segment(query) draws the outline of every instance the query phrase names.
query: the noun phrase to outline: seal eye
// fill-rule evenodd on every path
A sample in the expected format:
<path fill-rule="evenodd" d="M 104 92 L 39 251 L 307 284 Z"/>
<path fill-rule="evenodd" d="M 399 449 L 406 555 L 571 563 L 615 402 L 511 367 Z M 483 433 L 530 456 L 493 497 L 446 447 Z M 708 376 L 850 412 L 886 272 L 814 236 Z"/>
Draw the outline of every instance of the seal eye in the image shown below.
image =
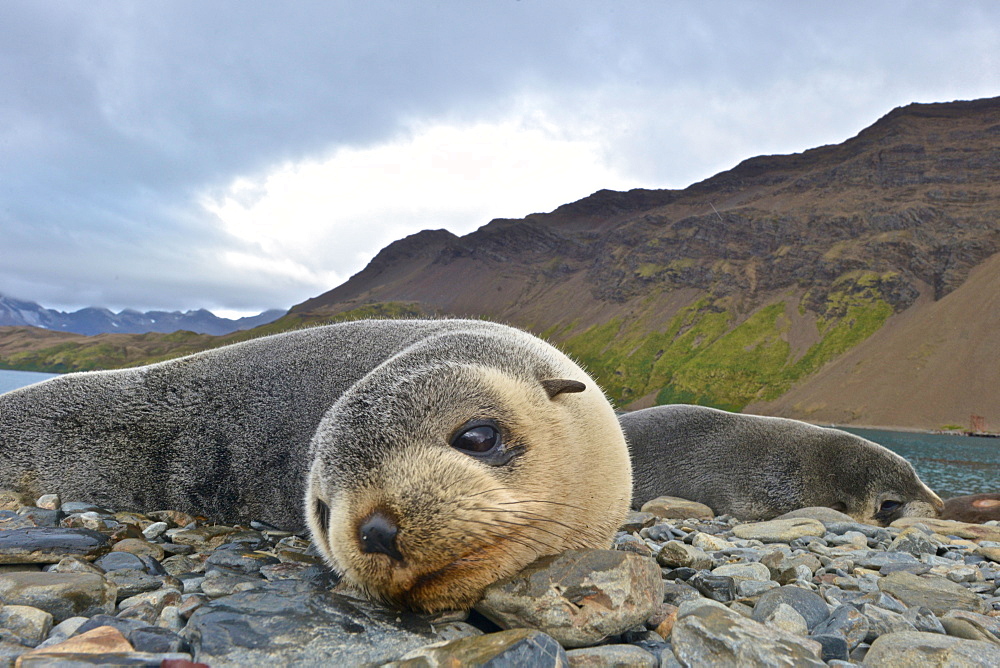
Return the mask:
<path fill-rule="evenodd" d="M 878 514 L 883 515 L 888 515 L 894 512 L 900 508 L 903 504 L 899 501 L 887 500 L 881 504 Z"/>
<path fill-rule="evenodd" d="M 451 442 L 452 447 L 472 455 L 481 455 L 489 453 L 500 446 L 501 440 L 499 431 L 493 425 L 480 425 L 468 428 L 456 435 Z"/>

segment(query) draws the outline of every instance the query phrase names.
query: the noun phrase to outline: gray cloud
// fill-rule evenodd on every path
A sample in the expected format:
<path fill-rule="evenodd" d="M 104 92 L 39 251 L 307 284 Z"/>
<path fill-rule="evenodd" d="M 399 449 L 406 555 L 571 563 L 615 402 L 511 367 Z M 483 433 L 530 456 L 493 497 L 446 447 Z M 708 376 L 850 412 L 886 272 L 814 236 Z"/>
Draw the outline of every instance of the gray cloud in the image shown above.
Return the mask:
<path fill-rule="evenodd" d="M 632 183 L 649 187 L 682 187 L 755 154 L 803 150 L 819 143 L 842 141 L 901 103 L 995 96 L 1000 79 L 997 51 L 1000 8 L 993 2 L 774 3 L 492 2 L 488 3 L 304 2 L 41 3 L 5 2 L 0 47 L 0 292 L 57 306 L 263 309 L 297 302 L 321 290 L 313 281 L 219 264 L 225 251 L 257 252 L 253 242 L 232 237 L 201 204 L 206 194 L 223 195 L 236 177 L 262 176 L 282 164 L 321 159 L 341 147 L 362 148 L 392 140 L 414 123 L 467 123 L 499 121 L 519 104 L 537 105 L 556 126 L 598 138 L 608 164 Z M 379 250 L 357 233 L 314 262 L 344 277 L 359 268 L 357 254 Z"/>

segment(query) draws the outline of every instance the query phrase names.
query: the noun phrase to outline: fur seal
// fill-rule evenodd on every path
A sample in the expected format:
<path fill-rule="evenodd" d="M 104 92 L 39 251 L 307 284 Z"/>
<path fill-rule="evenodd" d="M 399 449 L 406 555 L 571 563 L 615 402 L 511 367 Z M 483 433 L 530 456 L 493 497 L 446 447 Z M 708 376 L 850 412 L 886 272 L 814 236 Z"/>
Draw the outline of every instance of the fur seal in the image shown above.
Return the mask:
<path fill-rule="evenodd" d="M 835 508 L 863 522 L 887 525 L 901 516 L 937 516 L 943 507 L 941 499 L 919 479 L 911 464 L 885 447 L 841 430 L 822 428 L 796 420 L 740 414 L 692 405 L 665 405 L 619 415 L 630 450 L 634 475 L 633 503 L 636 507 L 655 496 L 670 495 L 705 503 L 718 513 L 727 513 L 741 520 L 765 520 L 801 507 L 820 506 Z"/>
<path fill-rule="evenodd" d="M 941 519 L 954 520 L 971 523 L 982 523 L 993 520 L 1000 520 L 1000 493 L 979 493 L 981 494 L 965 495 L 945 500 Z"/>
<path fill-rule="evenodd" d="M 121 509 L 175 508 L 227 521 L 262 520 L 281 527 L 302 527 L 304 514 L 316 542 L 331 567 L 373 598 L 424 611 L 470 607 L 489 583 L 517 572 L 537 557 L 579 547 L 607 547 L 628 509 L 631 479 L 627 447 L 612 408 L 594 380 L 556 348 L 523 331 L 490 322 L 461 320 L 370 320 L 323 326 L 260 338 L 140 368 L 70 374 L 0 395 L 0 487 L 51 493 Z"/>

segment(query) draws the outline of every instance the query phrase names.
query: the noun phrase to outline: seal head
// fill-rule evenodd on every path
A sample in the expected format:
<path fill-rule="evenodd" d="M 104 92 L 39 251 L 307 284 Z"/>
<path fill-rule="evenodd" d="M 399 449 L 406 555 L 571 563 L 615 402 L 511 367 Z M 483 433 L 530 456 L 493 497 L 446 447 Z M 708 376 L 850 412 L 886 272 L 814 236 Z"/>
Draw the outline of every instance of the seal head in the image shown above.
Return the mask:
<path fill-rule="evenodd" d="M 435 363 L 397 374 L 393 361 L 345 394 L 330 410 L 313 439 L 313 463 L 308 480 L 305 506 L 312 535 L 330 565 L 369 597 L 408 608 L 428 611 L 471 607 L 488 584 L 518 571 L 539 557 L 578 547 L 608 546 L 627 509 L 629 482 L 627 452 L 612 411 L 597 386 L 574 378 L 528 378 L 491 365 Z"/>

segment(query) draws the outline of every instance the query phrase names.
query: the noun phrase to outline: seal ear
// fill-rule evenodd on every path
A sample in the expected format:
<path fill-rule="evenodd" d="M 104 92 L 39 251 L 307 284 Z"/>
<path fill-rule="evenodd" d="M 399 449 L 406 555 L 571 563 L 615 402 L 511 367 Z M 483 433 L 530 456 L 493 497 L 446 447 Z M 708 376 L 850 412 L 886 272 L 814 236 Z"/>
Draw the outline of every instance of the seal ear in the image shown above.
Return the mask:
<path fill-rule="evenodd" d="M 550 399 L 554 399 L 558 395 L 564 393 L 578 393 L 584 391 L 587 386 L 583 383 L 575 380 L 567 379 L 548 379 L 540 382 L 547 393 Z"/>

